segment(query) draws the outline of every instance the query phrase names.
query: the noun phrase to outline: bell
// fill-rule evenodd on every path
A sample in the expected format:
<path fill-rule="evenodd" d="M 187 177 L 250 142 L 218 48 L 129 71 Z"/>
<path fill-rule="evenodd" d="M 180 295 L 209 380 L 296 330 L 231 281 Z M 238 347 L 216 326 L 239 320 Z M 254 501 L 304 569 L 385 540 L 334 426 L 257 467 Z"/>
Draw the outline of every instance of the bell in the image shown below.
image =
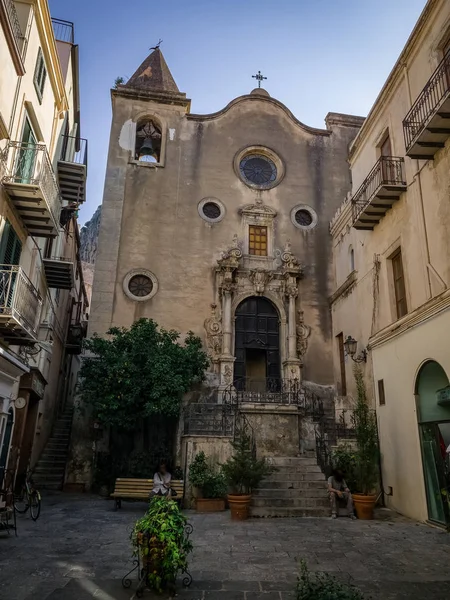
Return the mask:
<path fill-rule="evenodd" d="M 145 156 L 152 156 L 156 158 L 157 158 L 157 154 L 153 146 L 151 138 L 147 137 L 146 137 L 139 151 L 139 155 L 140 157 Z"/>

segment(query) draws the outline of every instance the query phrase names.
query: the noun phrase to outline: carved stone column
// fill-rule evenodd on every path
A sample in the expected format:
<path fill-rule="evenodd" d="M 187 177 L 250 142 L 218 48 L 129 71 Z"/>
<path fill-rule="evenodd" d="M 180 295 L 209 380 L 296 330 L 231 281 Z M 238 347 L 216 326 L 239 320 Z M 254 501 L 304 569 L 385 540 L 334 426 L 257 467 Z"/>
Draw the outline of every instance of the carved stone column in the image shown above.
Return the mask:
<path fill-rule="evenodd" d="M 222 287 L 222 304 L 223 326 L 223 334 L 222 355 L 226 357 L 231 356 L 232 325 L 231 312 L 231 295 L 232 291 L 230 288 L 226 288 Z"/>
<path fill-rule="evenodd" d="M 281 257 L 283 264 L 283 271 L 285 286 L 284 290 L 288 300 L 288 348 L 287 359 L 284 364 L 284 379 L 300 379 L 300 370 L 301 362 L 298 357 L 297 352 L 297 332 L 296 309 L 296 301 L 298 294 L 298 282 L 302 276 L 303 270 L 297 258 L 292 254 L 289 240 Z"/>
<path fill-rule="evenodd" d="M 297 350 L 296 345 L 297 340 L 296 331 L 296 299 L 298 295 L 298 291 L 297 286 L 291 284 L 287 290 L 287 295 L 289 299 L 288 322 L 288 360 L 297 359 Z"/>

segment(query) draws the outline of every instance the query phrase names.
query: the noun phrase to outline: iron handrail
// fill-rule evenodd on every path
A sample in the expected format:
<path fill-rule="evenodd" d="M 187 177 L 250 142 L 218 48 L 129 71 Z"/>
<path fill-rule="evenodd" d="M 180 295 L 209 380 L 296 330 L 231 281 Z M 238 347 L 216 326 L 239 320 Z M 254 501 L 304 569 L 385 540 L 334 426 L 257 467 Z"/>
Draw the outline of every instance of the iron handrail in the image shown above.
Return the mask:
<path fill-rule="evenodd" d="M 3 182 L 9 182 L 26 185 L 27 184 L 38 186 L 41 188 L 47 206 L 57 227 L 59 222 L 59 213 L 61 209 L 61 198 L 60 191 L 50 158 L 45 144 L 15 141 L 10 140 L 7 144 L 3 153 L 4 169 Z"/>
<path fill-rule="evenodd" d="M 433 116 L 445 97 L 450 93 L 450 50 L 440 63 L 407 114 L 403 121 L 403 127 L 406 149 L 407 153 L 414 143 L 418 135 L 425 127 L 431 117 Z"/>
<path fill-rule="evenodd" d="M 19 48 L 21 43 L 24 38 L 21 28 L 16 9 L 15 4 L 13 0 L 5 0 L 5 4 L 6 12 L 8 16 L 16 43 Z"/>
<path fill-rule="evenodd" d="M 68 43 L 74 44 L 74 26 L 73 22 L 55 18 L 52 18 L 52 22 L 55 40 Z"/>
<path fill-rule="evenodd" d="M 87 167 L 88 155 L 88 140 L 80 137 L 63 134 L 62 136 L 62 145 L 61 149 L 60 160 L 66 162 L 83 165 Z"/>
<path fill-rule="evenodd" d="M 0 315 L 9 315 L 23 325 L 29 334 L 37 338 L 39 327 L 41 310 L 43 302 L 42 298 L 38 290 L 34 286 L 21 267 L 14 265 L 8 265 L 2 264 L 0 267 Z"/>
<path fill-rule="evenodd" d="M 352 212 L 353 220 L 356 221 L 366 208 L 372 201 L 381 186 L 406 186 L 404 171 L 404 159 L 400 157 L 382 156 L 378 160 L 352 198 Z"/>

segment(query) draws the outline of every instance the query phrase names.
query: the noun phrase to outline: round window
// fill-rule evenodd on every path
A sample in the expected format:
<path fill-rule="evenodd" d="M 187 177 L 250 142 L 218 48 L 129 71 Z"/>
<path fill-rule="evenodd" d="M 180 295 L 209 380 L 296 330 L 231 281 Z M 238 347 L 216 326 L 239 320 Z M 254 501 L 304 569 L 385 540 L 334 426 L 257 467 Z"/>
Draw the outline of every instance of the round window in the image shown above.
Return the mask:
<path fill-rule="evenodd" d="M 206 221 L 210 223 L 217 223 L 222 220 L 225 214 L 225 208 L 223 204 L 217 198 L 213 197 L 208 197 L 201 200 L 198 205 L 198 212 L 200 216 Z"/>
<path fill-rule="evenodd" d="M 262 154 L 248 154 L 241 159 L 239 167 L 242 178 L 247 182 L 261 188 L 269 187 L 277 180 L 277 168 L 274 162 L 266 156 Z"/>
<path fill-rule="evenodd" d="M 158 282 L 156 276 L 150 271 L 143 269 L 134 269 L 126 275 L 123 281 L 123 289 L 125 294 L 131 299 L 135 301 L 146 301 L 153 297 L 158 292 Z"/>
<path fill-rule="evenodd" d="M 318 222 L 318 218 L 316 212 L 310 207 L 306 205 L 296 205 L 291 211 L 291 220 L 295 227 L 305 230 L 309 230 L 314 228 Z"/>
<path fill-rule="evenodd" d="M 150 278 L 145 275 L 135 275 L 129 280 L 128 288 L 131 294 L 137 297 L 143 297 L 148 296 L 151 292 L 153 288 L 153 284 Z"/>
<path fill-rule="evenodd" d="M 299 209 L 295 214 L 295 219 L 297 223 L 301 226 L 306 227 L 310 225 L 311 225 L 313 219 L 311 213 L 308 211 L 304 209 Z"/>
<path fill-rule="evenodd" d="M 213 202 L 206 202 L 203 206 L 202 210 L 204 215 L 205 216 L 209 219 L 215 220 L 216 219 L 221 216 L 221 210 L 218 204 L 217 204 Z"/>

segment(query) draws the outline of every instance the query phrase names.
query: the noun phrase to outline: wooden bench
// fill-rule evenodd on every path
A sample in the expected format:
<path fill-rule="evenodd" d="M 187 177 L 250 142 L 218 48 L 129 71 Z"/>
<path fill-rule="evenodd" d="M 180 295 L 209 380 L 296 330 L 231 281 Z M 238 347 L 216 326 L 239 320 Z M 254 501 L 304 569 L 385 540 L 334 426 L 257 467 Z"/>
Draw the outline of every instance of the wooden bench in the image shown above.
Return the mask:
<path fill-rule="evenodd" d="M 150 493 L 153 488 L 153 479 L 121 478 L 117 478 L 115 484 L 115 488 L 111 496 L 115 500 L 114 511 L 121 507 L 121 499 L 133 499 L 145 501 L 149 501 Z M 180 480 L 171 480 L 171 487 L 177 492 L 177 496 L 172 498 L 181 504 L 184 496 L 184 481 Z"/>

